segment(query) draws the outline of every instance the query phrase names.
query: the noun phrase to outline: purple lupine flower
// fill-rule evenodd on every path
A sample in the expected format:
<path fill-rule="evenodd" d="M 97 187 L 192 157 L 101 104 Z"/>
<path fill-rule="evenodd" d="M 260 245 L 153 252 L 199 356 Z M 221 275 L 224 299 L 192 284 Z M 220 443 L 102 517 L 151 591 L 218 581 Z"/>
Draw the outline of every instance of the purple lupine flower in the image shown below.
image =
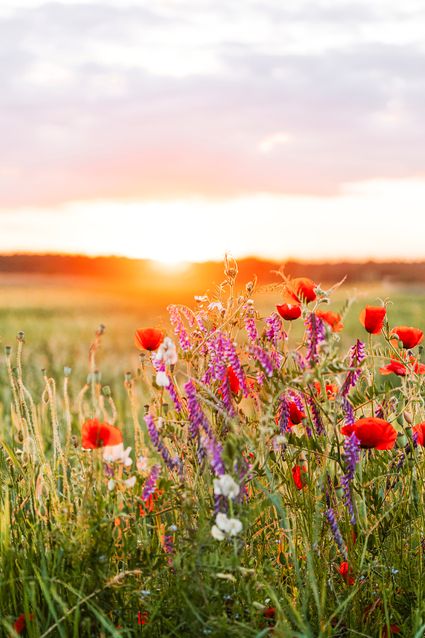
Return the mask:
<path fill-rule="evenodd" d="M 282 322 L 277 312 L 273 312 L 270 316 L 266 318 L 266 326 L 265 335 L 266 339 L 272 343 L 276 347 L 280 339 L 285 337 L 285 333 L 282 328 Z"/>
<path fill-rule="evenodd" d="M 347 475 L 343 475 L 341 479 L 341 483 L 344 495 L 344 504 L 347 508 L 349 513 L 350 519 L 350 523 L 355 526 L 356 520 L 352 499 L 350 487 L 350 483 L 349 479 Z"/>
<path fill-rule="evenodd" d="M 174 404 L 176 412 L 181 412 L 182 408 L 181 400 L 180 399 L 177 393 L 177 390 L 175 385 L 172 379 L 168 373 L 167 376 L 169 381 L 169 385 L 166 388 Z"/>
<path fill-rule="evenodd" d="M 283 395 L 281 395 L 278 411 L 278 423 L 280 430 L 283 434 L 289 431 L 289 405 L 286 397 Z"/>
<path fill-rule="evenodd" d="M 355 420 L 355 417 L 353 408 L 349 400 L 346 395 L 342 395 L 342 409 L 344 416 L 344 421 L 346 425 L 350 425 L 354 424 Z"/>
<path fill-rule="evenodd" d="M 325 513 L 325 515 L 330 525 L 333 536 L 336 543 L 342 555 L 346 558 L 347 556 L 346 548 L 338 525 L 333 508 L 329 507 L 328 508 Z"/>
<path fill-rule="evenodd" d="M 356 384 L 361 374 L 359 367 L 366 357 L 365 343 L 357 339 L 355 344 L 350 348 L 349 355 L 349 367 L 354 369 L 349 371 L 343 384 L 341 390 L 341 395 L 345 397 Z"/>
<path fill-rule="evenodd" d="M 349 436 L 345 437 L 343 447 L 344 445 L 344 455 L 346 462 L 347 472 L 346 470 L 346 475 L 350 481 L 354 478 L 356 467 L 360 457 L 360 443 L 355 433 L 353 433 Z"/>
<path fill-rule="evenodd" d="M 204 437 L 202 440 L 203 445 L 205 448 L 209 456 L 211 466 L 216 476 L 222 476 L 225 472 L 225 467 L 222 458 L 222 445 L 218 442 L 214 436 L 209 437 Z"/>
<path fill-rule="evenodd" d="M 325 325 L 322 319 L 312 312 L 305 318 L 305 323 L 307 335 L 307 353 L 306 355 L 307 359 L 311 365 L 317 364 L 319 360 L 319 346 L 325 341 Z"/>
<path fill-rule="evenodd" d="M 321 435 L 325 433 L 325 430 L 319 409 L 314 399 L 309 395 L 307 395 L 306 400 L 310 408 L 311 412 L 311 418 L 315 428 L 317 435 Z"/>
<path fill-rule="evenodd" d="M 189 380 L 184 386 L 188 401 L 189 422 L 189 433 L 192 439 L 199 437 L 201 432 L 201 429 L 204 430 L 208 437 L 212 437 L 213 433 L 209 422 L 202 409 L 198 400 L 195 384 L 194 384 L 193 380 Z"/>
<path fill-rule="evenodd" d="M 181 318 L 178 306 L 174 305 L 170 305 L 167 307 L 170 317 L 170 321 L 173 327 L 175 333 L 179 340 L 180 345 L 183 351 L 188 351 L 191 349 L 191 345 L 188 333 L 185 327 Z"/>
<path fill-rule="evenodd" d="M 253 357 L 261 366 L 268 377 L 272 377 L 274 370 L 274 363 L 269 355 L 262 347 L 258 346 L 250 346 L 250 352 Z"/>
<path fill-rule="evenodd" d="M 207 369 L 202 378 L 203 384 L 209 384 L 214 381 L 223 382 L 227 375 L 227 368 L 231 367 L 237 378 L 241 389 L 244 396 L 248 396 L 249 392 L 245 375 L 234 345 L 230 339 L 220 331 L 216 331 L 207 342 L 209 358 Z"/>
<path fill-rule="evenodd" d="M 245 324 L 245 328 L 251 343 L 255 343 L 258 339 L 258 333 L 255 320 L 255 312 L 254 308 L 250 305 L 244 305 L 245 312 L 245 316 L 244 320 Z"/>
<path fill-rule="evenodd" d="M 355 525 L 356 521 L 353 503 L 351 493 L 350 484 L 354 477 L 356 468 L 360 455 L 360 444 L 354 432 L 350 436 L 345 438 L 344 443 L 344 455 L 346 463 L 346 472 L 341 479 L 341 483 L 344 494 L 344 504 L 348 509 L 350 516 L 350 521 L 352 525 Z"/>
<path fill-rule="evenodd" d="M 157 482 L 161 472 L 161 465 L 154 465 L 151 470 L 144 484 L 143 492 L 141 496 L 142 500 L 146 501 L 155 491 Z"/>
<path fill-rule="evenodd" d="M 177 457 L 172 458 L 168 450 L 161 440 L 152 415 L 148 414 L 145 417 L 145 421 L 150 438 L 154 446 L 163 458 L 164 462 L 171 471 L 178 470 L 181 475 L 182 472 L 182 465 L 180 459 Z"/>

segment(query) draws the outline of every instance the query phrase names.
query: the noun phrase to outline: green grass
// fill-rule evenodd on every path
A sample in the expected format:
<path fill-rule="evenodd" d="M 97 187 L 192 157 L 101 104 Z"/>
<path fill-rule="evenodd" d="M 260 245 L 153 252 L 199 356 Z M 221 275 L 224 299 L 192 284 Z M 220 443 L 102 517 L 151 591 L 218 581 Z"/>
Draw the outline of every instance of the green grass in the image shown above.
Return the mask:
<path fill-rule="evenodd" d="M 425 464 L 422 449 L 403 449 L 412 438 L 409 422 L 425 421 L 422 378 L 385 381 L 376 373 L 380 362 L 388 358 L 389 346 L 382 337 L 374 337 L 374 358 L 369 355 L 356 390 L 350 396 L 358 418 L 371 413 L 372 404 L 382 403 L 385 415 L 400 434 L 400 443 L 391 451 L 364 450 L 351 488 L 357 520 L 353 528 L 344 505 L 340 482 L 344 470 L 341 403 L 315 400 L 328 435 L 307 437 L 304 430 L 288 435 L 284 450 L 272 443 L 279 431 L 274 419 L 282 392 L 292 390 L 302 394 L 313 380 L 342 382 L 347 374 L 345 352 L 357 337 L 367 337 L 357 320 L 361 307 L 391 295 L 388 311 L 390 325 L 404 324 L 424 327 L 425 291 L 375 286 L 360 290 L 345 317 L 342 335 L 327 335 L 328 350 L 314 369 L 302 372 L 290 360 L 258 389 L 256 400 L 234 398 L 239 413 L 233 419 L 224 411 L 217 385 L 198 386 L 198 399 L 218 440 L 222 442 L 226 472 L 236 476 L 235 466 L 250 458 L 249 501 L 231 503 L 233 514 L 243 522 L 243 532 L 234 539 L 218 542 L 210 534 L 214 522 L 213 475 L 208 459 L 200 464 L 195 445 L 188 435 L 189 419 L 185 406 L 181 414 L 173 411 L 171 398 L 154 385 L 148 362 L 142 371 L 133 342 L 134 329 L 155 324 L 168 328 L 164 302 L 163 307 L 77 281 L 14 279 L 14 285 L 1 284 L 0 334 L 3 345 L 12 345 L 11 377 L 3 361 L 0 378 L 0 486 L 0 635 L 13 635 L 11 626 L 20 613 L 32 614 L 25 633 L 31 638 L 43 636 L 75 637 L 143 636 L 273 638 L 377 637 L 392 624 L 398 624 L 404 637 L 423 637 L 425 626 L 424 566 L 425 512 L 424 492 Z M 115 408 L 125 444 L 147 453 L 150 467 L 155 463 L 163 465 L 153 512 L 140 515 L 146 473 L 115 466 L 116 487 L 109 491 L 101 450 L 82 451 L 80 431 L 83 419 L 94 416 L 110 418 Z M 165 418 L 159 437 L 166 447 L 183 461 L 185 480 L 166 468 L 143 425 L 146 404 L 154 416 Z M 216 318 L 210 321 L 238 341 L 247 375 L 253 380 L 261 368 L 248 354 L 241 307 L 234 322 Z M 188 376 L 199 380 L 205 369 L 205 356 L 180 352 L 176 380 L 182 397 Z M 343 558 L 324 515 L 330 502 L 335 511 L 355 583 L 349 586 L 337 571 Z M 99 323 L 107 325 L 95 358 L 102 377 L 89 378 L 88 351 Z M 272 311 L 278 299 L 270 293 L 259 293 L 255 304 L 261 318 Z M 296 463 L 306 464 L 305 489 L 296 490 L 290 472 Z M 329 308 L 341 310 L 349 290 L 336 290 Z M 303 333 L 300 321 L 291 327 L 289 346 L 294 349 Z M 136 487 L 126 489 L 119 479 L 136 475 Z M 167 553 L 163 535 L 172 537 L 173 553 Z M 64 365 L 72 368 L 68 386 L 64 388 Z M 263 610 L 275 607 L 275 619 L 264 618 Z M 314 429 L 311 410 L 306 408 L 307 424 Z M 16 333 L 25 332 L 25 345 L 16 341 Z M 109 385 L 113 401 L 101 389 Z M 146 612 L 147 624 L 138 624 Z"/>

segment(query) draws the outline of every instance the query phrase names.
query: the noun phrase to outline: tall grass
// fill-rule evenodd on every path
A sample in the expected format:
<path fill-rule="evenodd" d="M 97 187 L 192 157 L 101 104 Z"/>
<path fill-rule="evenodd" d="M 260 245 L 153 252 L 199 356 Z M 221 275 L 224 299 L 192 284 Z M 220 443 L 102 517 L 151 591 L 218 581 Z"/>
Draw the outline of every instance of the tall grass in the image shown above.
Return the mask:
<path fill-rule="evenodd" d="M 164 366 L 175 393 L 176 406 L 168 385 L 158 385 L 156 353 L 143 352 L 138 366 L 117 382 L 118 371 L 108 368 L 103 375 L 99 347 L 113 351 L 114 343 L 98 328 L 83 369 L 80 354 L 61 374 L 51 365 L 36 377 L 31 361 L 31 345 L 20 332 L 13 349 L 6 347 L 3 376 L 0 452 L 0 622 L 4 636 L 17 636 L 15 620 L 24 613 L 27 636 L 91 637 L 96 636 L 190 636 L 321 638 L 332 636 L 390 636 L 391 631 L 419 638 L 425 633 L 424 564 L 424 454 L 412 427 L 425 420 L 423 378 L 409 362 L 405 377 L 383 377 L 378 371 L 392 356 L 402 360 L 406 353 L 390 338 L 392 308 L 380 335 L 369 337 L 357 320 L 358 307 L 344 306 L 344 322 L 356 327 L 358 337 L 368 342 L 365 360 L 354 360 L 347 347 L 355 342 L 321 322 L 311 329 L 311 318 L 326 307 L 330 294 L 318 289 L 312 302 L 301 299 L 302 317 L 292 324 L 256 309 L 254 284 L 238 287 L 235 264 L 227 264 L 225 280 L 213 297 L 202 297 L 193 308 L 171 307 L 174 331 L 167 331 L 178 347 L 178 363 Z M 355 418 L 380 415 L 397 430 L 397 439 L 391 450 L 360 449 L 353 477 L 344 484 L 348 469 L 347 439 L 340 429 L 349 422 L 351 408 Z M 131 449 L 132 465 L 104 460 L 104 449 L 82 449 L 82 423 L 93 418 L 118 426 Z M 242 531 L 219 540 L 212 533 L 218 511 L 242 523 Z M 213 493 L 222 473 L 232 477 L 240 491 L 233 499 Z M 295 401 L 302 416 L 299 424 L 288 423 L 288 406 Z M 355 381 L 347 394 L 343 384 L 353 372 Z M 278 304 L 287 282 L 274 292 Z M 230 383 L 229 368 L 236 372 L 237 382 Z M 152 469 L 159 472 L 158 482 L 152 481 Z"/>

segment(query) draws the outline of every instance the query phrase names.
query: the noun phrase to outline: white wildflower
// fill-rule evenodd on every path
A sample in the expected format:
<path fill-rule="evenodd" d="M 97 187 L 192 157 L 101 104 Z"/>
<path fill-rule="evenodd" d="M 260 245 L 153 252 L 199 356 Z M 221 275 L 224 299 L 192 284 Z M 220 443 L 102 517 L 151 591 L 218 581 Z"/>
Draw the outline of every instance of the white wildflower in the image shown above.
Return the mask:
<path fill-rule="evenodd" d="M 234 499 L 240 492 L 240 488 L 233 478 L 228 474 L 224 474 L 219 478 L 213 480 L 214 488 L 214 495 L 222 495 L 228 498 Z"/>
<path fill-rule="evenodd" d="M 240 520 L 233 518 L 229 518 L 225 513 L 219 513 L 216 517 L 216 525 L 213 525 L 211 532 L 212 536 L 217 540 L 223 540 L 227 536 L 232 537 L 237 535 L 241 532 L 243 528 L 242 524 Z"/>
<path fill-rule="evenodd" d="M 148 458 L 143 456 L 139 456 L 136 463 L 137 470 L 140 472 L 143 472 L 147 470 L 148 468 Z"/>
<path fill-rule="evenodd" d="M 211 302 L 208 306 L 208 310 L 213 311 L 213 310 L 217 310 L 220 312 L 224 312 L 225 310 L 225 309 L 223 305 L 220 301 L 215 301 L 217 302 Z"/>
<path fill-rule="evenodd" d="M 125 480 L 124 481 L 124 485 L 128 488 L 133 488 L 136 482 L 136 476 L 133 476 Z"/>
<path fill-rule="evenodd" d="M 220 541 L 224 540 L 225 536 L 225 534 L 215 525 L 213 525 L 211 529 L 211 533 L 214 539 Z"/>
<path fill-rule="evenodd" d="M 160 345 L 157 351 L 156 356 L 156 360 L 161 361 L 163 360 L 166 365 L 172 365 L 176 364 L 178 359 L 176 347 L 174 343 L 171 338 L 165 337 L 163 341 Z"/>
<path fill-rule="evenodd" d="M 170 383 L 169 379 L 165 371 L 158 371 L 156 375 L 156 384 L 160 387 L 168 387 Z"/>
<path fill-rule="evenodd" d="M 123 442 L 112 446 L 105 446 L 103 449 L 103 457 L 106 462 L 118 462 L 123 463 L 127 468 L 132 464 L 132 460 L 129 456 L 132 448 L 128 447 L 124 450 Z"/>

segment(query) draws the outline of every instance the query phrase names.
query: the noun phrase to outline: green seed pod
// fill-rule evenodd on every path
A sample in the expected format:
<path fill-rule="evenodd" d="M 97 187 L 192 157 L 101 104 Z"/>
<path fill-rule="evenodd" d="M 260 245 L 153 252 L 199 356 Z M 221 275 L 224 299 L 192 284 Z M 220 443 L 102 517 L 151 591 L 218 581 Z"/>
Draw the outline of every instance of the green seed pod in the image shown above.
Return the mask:
<path fill-rule="evenodd" d="M 4 349 L 5 354 L 6 356 L 10 356 L 11 354 L 12 349 L 10 345 L 6 345 Z"/>
<path fill-rule="evenodd" d="M 398 434 L 396 443 L 398 448 L 403 448 L 407 445 L 408 441 L 408 440 L 405 434 Z"/>
<path fill-rule="evenodd" d="M 106 397 L 108 398 L 111 397 L 111 391 L 110 386 L 106 385 L 107 386 L 103 386 L 102 390 L 102 394 Z"/>
<path fill-rule="evenodd" d="M 17 334 L 17 340 L 21 342 L 24 342 L 25 337 L 25 333 L 23 331 L 19 331 Z"/>
<path fill-rule="evenodd" d="M 66 366 L 64 368 L 64 375 L 65 377 L 69 377 L 71 375 L 72 369 L 70 367 Z"/>

